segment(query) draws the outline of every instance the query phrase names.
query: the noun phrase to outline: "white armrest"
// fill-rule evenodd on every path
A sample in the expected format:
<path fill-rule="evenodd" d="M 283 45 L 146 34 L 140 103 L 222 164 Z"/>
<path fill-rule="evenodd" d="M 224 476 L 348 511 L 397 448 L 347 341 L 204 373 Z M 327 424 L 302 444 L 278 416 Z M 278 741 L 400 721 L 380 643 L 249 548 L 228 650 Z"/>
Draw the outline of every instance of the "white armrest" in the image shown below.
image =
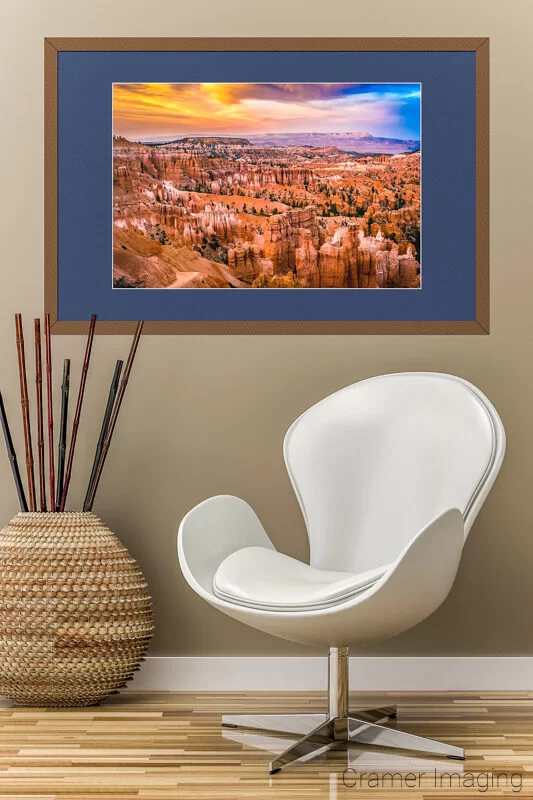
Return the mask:
<path fill-rule="evenodd" d="M 211 596 L 213 578 L 218 566 L 228 555 L 242 548 L 256 546 L 275 549 L 253 509 L 242 499 L 227 494 L 210 498 L 204 501 L 189 511 L 182 521 L 178 533 L 178 556 L 183 575 L 194 590 L 203 595 L 206 591 Z"/>
<path fill-rule="evenodd" d="M 446 598 L 452 586 L 459 566 L 464 540 L 464 519 L 459 509 L 454 508 L 446 511 L 426 526 L 410 543 L 403 551 L 389 570 L 371 591 L 368 601 L 374 614 L 379 610 L 383 614 L 396 619 L 399 633 L 402 625 L 401 620 L 405 619 L 405 627 L 410 627 L 428 616 L 436 610 Z"/>

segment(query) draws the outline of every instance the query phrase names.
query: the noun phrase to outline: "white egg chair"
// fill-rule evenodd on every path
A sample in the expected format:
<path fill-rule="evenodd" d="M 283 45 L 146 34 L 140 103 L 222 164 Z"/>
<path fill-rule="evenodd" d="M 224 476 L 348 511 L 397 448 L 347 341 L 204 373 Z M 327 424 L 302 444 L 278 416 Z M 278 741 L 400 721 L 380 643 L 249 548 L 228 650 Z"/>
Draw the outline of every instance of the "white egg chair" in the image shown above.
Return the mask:
<path fill-rule="evenodd" d="M 178 555 L 183 575 L 193 590 L 214 608 L 252 627 L 294 642 L 329 647 L 329 708 L 322 714 L 223 716 L 222 725 L 304 736 L 271 762 L 271 773 L 340 741 L 389 746 L 463 760 L 464 749 L 399 731 L 387 721 L 396 715 L 394 707 L 350 711 L 348 700 L 348 648 L 392 637 L 424 620 L 442 604 L 454 583 L 465 539 L 502 465 L 506 436 L 498 413 L 484 394 L 468 381 L 446 374 L 415 372 L 379 376 L 350 385 L 312 406 L 291 425 L 284 440 L 285 463 L 303 514 L 310 543 L 310 565 L 276 551 L 253 509 L 243 500 L 232 496 L 215 496 L 197 505 L 183 518 L 178 535 Z"/>

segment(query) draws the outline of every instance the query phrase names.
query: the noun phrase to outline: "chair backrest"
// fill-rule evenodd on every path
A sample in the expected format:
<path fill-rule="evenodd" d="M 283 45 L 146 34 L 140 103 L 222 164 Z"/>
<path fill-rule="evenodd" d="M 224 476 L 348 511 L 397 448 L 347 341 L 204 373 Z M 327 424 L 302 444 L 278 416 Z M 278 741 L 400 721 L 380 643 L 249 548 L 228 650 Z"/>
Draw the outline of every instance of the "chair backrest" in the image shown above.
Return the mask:
<path fill-rule="evenodd" d="M 415 372 L 378 376 L 344 388 L 314 405 L 296 420 L 287 432 L 284 443 L 285 461 L 306 522 L 310 543 L 311 565 L 318 568 L 351 571 L 365 570 L 393 561 L 422 527 L 448 508 L 457 507 L 463 514 L 468 532 L 499 471 L 505 451 L 505 435 L 503 425 L 493 405 L 475 386 L 460 378 L 447 374 Z"/>

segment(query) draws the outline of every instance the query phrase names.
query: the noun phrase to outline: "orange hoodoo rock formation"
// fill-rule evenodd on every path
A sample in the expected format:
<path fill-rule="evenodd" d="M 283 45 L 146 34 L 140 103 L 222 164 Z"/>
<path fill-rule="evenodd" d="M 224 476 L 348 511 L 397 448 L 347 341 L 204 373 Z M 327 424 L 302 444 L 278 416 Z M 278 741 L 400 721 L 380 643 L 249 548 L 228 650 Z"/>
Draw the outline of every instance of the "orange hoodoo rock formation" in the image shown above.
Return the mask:
<path fill-rule="evenodd" d="M 254 148 L 247 140 L 192 137 L 168 145 L 153 146 L 116 139 L 114 143 L 114 229 L 122 233 L 115 243 L 115 273 L 126 281 L 141 276 L 146 285 L 155 285 L 149 275 L 152 262 L 155 279 L 167 286 L 269 286 L 273 278 L 293 276 L 285 285 L 314 288 L 417 288 L 420 284 L 420 268 L 413 245 L 401 237 L 404 230 L 412 230 L 417 220 L 415 184 L 418 155 L 355 158 L 334 148 L 315 152 L 312 148 Z M 157 243 L 157 254 L 148 255 L 143 240 Z M 358 214 L 342 212 L 344 208 L 355 208 Z M 381 187 L 369 193 L 368 186 Z M 385 211 L 379 210 L 378 195 Z M 398 175 L 406 175 L 402 184 Z"/>

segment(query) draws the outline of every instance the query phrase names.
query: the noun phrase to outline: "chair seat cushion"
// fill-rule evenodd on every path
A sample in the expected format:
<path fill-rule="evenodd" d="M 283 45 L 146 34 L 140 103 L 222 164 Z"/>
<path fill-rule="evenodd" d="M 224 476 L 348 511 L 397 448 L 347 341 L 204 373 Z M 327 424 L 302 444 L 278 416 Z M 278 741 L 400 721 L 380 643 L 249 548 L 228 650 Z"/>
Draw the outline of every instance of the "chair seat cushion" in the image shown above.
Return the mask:
<path fill-rule="evenodd" d="M 213 589 L 216 596 L 225 601 L 258 609 L 276 611 L 305 611 L 321 609 L 340 603 L 367 589 L 383 576 L 390 565 L 384 566 L 358 573 L 353 573 L 319 570 L 275 550 L 261 547 L 248 547 L 236 551 L 227 557 L 219 566 L 213 580 Z"/>

